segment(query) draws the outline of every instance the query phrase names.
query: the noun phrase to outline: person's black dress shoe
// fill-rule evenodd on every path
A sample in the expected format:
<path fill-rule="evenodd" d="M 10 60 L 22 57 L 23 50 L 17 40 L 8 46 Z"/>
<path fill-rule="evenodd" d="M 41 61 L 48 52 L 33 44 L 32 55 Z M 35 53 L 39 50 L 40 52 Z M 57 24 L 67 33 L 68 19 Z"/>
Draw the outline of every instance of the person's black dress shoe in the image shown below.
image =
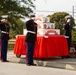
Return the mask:
<path fill-rule="evenodd" d="M 35 64 L 30 64 L 33 66 L 38 66 Z"/>
<path fill-rule="evenodd" d="M 71 56 L 65 56 L 65 58 L 71 58 Z"/>
<path fill-rule="evenodd" d="M 0 60 L 3 62 L 10 62 L 7 60 Z"/>
<path fill-rule="evenodd" d="M 35 64 L 25 64 L 28 66 L 38 66 Z"/>
<path fill-rule="evenodd" d="M 73 58 L 70 56 L 62 56 L 62 59 L 67 58 Z"/>

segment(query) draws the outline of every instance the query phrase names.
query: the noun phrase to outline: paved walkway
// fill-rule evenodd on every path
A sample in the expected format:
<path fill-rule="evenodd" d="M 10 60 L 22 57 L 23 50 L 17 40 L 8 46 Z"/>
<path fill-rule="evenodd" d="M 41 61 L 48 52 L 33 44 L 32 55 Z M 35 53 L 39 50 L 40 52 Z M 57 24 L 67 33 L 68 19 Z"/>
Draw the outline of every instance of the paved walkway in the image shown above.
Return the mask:
<path fill-rule="evenodd" d="M 8 62 L 9 63 L 6 62 L 2 63 L 4 62 L 0 62 L 0 75 L 76 75 L 76 71 L 68 70 L 63 69 L 53 68 L 49 67 L 51 68 L 39 66 L 26 66 L 25 64 L 21 64 Z"/>
<path fill-rule="evenodd" d="M 76 71 L 76 58 L 66 58 L 62 59 L 61 57 L 52 57 L 54 58 L 44 59 L 35 59 L 34 62 L 38 65 L 36 66 L 44 67 L 55 68 L 62 69 L 66 69 Z M 20 58 L 17 58 L 15 54 L 13 54 L 13 51 L 9 51 L 8 54 L 8 60 L 13 63 L 17 63 L 24 64 L 26 63 L 25 58 L 25 56 L 21 56 Z"/>

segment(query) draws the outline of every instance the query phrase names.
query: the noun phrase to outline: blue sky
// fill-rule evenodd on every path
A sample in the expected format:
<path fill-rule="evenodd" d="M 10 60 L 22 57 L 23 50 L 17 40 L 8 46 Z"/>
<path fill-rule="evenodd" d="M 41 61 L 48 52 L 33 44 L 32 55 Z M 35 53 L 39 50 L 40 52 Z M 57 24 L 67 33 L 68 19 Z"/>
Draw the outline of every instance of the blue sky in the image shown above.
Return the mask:
<path fill-rule="evenodd" d="M 57 11 L 66 12 L 67 12 L 72 15 L 73 5 L 74 7 L 75 13 L 76 11 L 76 0 L 36 0 L 34 3 L 36 7 L 36 11 L 35 10 L 36 15 L 42 15 L 42 14 L 46 16 L 46 15 L 51 14 L 52 14 Z M 38 11 L 51 11 L 49 12 L 37 12 Z M 76 16 L 76 12 L 74 15 Z M 53 11 L 54 11 L 54 12 L 53 13 Z M 76 17 L 75 16 L 75 18 L 76 18 Z"/>

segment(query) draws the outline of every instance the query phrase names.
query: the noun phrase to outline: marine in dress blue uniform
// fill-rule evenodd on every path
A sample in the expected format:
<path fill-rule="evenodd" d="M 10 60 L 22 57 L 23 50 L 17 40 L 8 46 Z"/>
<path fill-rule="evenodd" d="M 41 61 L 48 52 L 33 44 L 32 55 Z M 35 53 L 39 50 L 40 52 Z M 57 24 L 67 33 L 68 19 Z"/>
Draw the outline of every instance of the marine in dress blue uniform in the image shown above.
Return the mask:
<path fill-rule="evenodd" d="M 26 64 L 29 65 L 35 65 L 33 61 L 34 50 L 35 44 L 37 37 L 37 24 L 34 22 L 33 17 L 34 19 L 35 15 L 30 15 L 30 20 L 27 21 L 25 25 L 26 25 L 27 33 L 25 38 L 26 46 L 27 50 L 26 48 Z"/>
<path fill-rule="evenodd" d="M 70 19 L 69 18 L 64 26 L 65 31 L 65 35 L 69 37 L 67 38 L 68 44 L 68 48 L 70 51 L 71 44 L 71 39 L 72 41 L 71 36 L 72 38 L 71 33 L 72 28 L 70 23 Z"/>
<path fill-rule="evenodd" d="M 1 36 L 1 60 L 4 62 L 8 62 L 7 57 L 7 50 L 9 37 L 9 33 L 10 27 L 8 23 L 7 24 L 7 19 L 2 19 L 0 24 Z"/>
<path fill-rule="evenodd" d="M 69 53 L 70 53 L 71 42 L 72 40 L 71 29 L 72 31 L 71 22 L 70 24 L 71 20 L 69 17 L 66 21 L 66 22 L 64 26 L 65 37 L 66 36 L 68 36 L 67 40 Z M 71 56 L 66 56 L 69 58 Z"/>

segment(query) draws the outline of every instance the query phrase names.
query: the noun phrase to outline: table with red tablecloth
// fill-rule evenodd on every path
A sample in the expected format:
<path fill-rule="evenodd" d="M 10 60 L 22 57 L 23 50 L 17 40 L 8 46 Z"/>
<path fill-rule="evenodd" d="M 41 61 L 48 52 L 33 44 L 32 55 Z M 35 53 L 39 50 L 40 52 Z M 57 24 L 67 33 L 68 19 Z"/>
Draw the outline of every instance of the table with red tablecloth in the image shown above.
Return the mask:
<path fill-rule="evenodd" d="M 37 39 L 37 40 L 34 53 L 34 57 L 37 58 L 45 58 L 57 56 L 67 56 L 68 54 L 68 46 L 67 41 L 65 37 L 60 35 L 53 35 L 46 37 L 42 36 L 38 36 Z M 26 55 L 26 42 L 24 41 L 25 37 L 24 35 L 18 35 L 16 39 L 15 45 L 14 48 L 14 54 L 25 55 Z"/>

